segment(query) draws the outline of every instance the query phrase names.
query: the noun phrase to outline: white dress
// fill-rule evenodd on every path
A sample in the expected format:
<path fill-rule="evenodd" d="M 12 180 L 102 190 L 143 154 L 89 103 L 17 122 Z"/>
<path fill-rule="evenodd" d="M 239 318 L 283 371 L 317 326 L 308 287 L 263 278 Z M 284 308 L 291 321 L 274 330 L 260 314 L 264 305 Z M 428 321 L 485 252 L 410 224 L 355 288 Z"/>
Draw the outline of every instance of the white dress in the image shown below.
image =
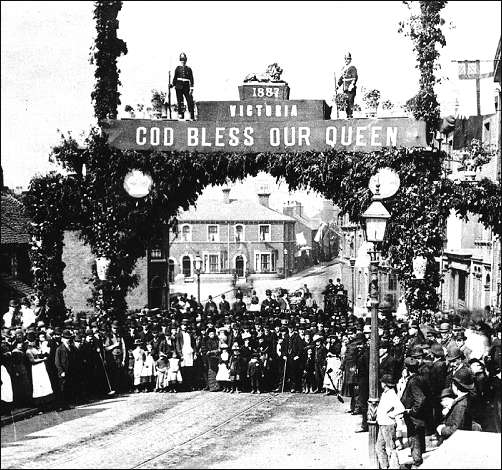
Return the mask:
<path fill-rule="evenodd" d="M 180 383 L 182 382 L 182 378 L 180 368 L 180 360 L 176 358 L 170 358 L 169 361 L 169 366 L 167 374 L 167 381 L 170 382 L 176 382 Z"/>
<path fill-rule="evenodd" d="M 325 376 L 324 375 L 323 387 L 334 391 L 333 385 L 331 379 L 338 391 L 342 391 L 341 390 L 343 384 L 342 375 L 342 371 L 340 370 L 341 360 L 339 357 L 333 356 L 328 356 Z M 328 369 L 333 369 L 329 377 L 327 373 Z"/>
<path fill-rule="evenodd" d="M 40 398 L 48 396 L 52 394 L 53 392 L 51 384 L 46 367 L 45 362 L 41 362 L 37 363 L 32 363 L 32 385 L 33 389 L 32 398 Z M 28 359 L 30 359 L 30 355 L 34 359 L 39 359 L 41 355 L 41 350 L 39 349 L 31 348 L 27 350 Z"/>
<path fill-rule="evenodd" d="M 183 367 L 192 367 L 193 365 L 193 357 L 194 353 L 193 349 L 191 345 L 191 338 L 189 334 L 185 332 L 182 332 L 183 338 L 182 354 L 183 358 Z"/>
<path fill-rule="evenodd" d="M 1 401 L 8 403 L 13 403 L 13 394 L 12 383 L 11 378 L 7 370 L 4 365 L 1 365 Z"/>

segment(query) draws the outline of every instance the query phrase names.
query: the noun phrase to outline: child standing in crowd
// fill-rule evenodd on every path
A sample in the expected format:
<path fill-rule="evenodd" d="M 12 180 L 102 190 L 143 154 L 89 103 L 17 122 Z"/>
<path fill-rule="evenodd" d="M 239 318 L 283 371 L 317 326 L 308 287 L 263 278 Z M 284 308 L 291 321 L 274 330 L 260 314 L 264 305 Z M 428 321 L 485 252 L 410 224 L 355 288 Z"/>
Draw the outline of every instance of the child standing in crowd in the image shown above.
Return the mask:
<path fill-rule="evenodd" d="M 181 374 L 180 365 L 181 361 L 178 355 L 175 351 L 172 351 L 169 360 L 169 365 L 167 377 L 168 382 L 169 386 L 169 393 L 177 393 L 177 385 L 182 382 L 182 378 Z"/>
<path fill-rule="evenodd" d="M 396 384 L 390 374 L 384 374 L 381 381 L 383 391 L 377 409 L 378 434 L 376 446 L 376 451 L 379 464 L 381 469 L 394 468 L 399 468 L 395 443 L 396 437 L 396 416 L 401 415 L 405 409 L 398 396 L 395 388 Z"/>
<path fill-rule="evenodd" d="M 146 355 L 141 374 L 141 379 L 144 385 L 146 392 L 151 392 L 155 384 L 155 361 L 153 355 L 153 344 L 149 341 L 146 346 Z"/>
<path fill-rule="evenodd" d="M 253 353 L 250 360 L 248 364 L 247 372 L 247 376 L 250 380 L 251 388 L 251 393 L 256 394 L 256 393 L 261 394 L 261 381 L 264 376 L 263 366 L 259 358 L 259 353 Z"/>
<path fill-rule="evenodd" d="M 231 393 L 241 393 L 242 371 L 242 359 L 240 353 L 240 348 L 236 342 L 232 348 L 232 355 L 229 361 L 229 367 L 230 381 L 232 386 Z"/>
<path fill-rule="evenodd" d="M 315 360 L 312 347 L 308 347 L 306 350 L 306 356 L 304 369 L 303 374 L 303 389 L 304 393 L 309 393 L 315 390 Z"/>
<path fill-rule="evenodd" d="M 168 388 L 169 383 L 168 378 L 169 362 L 166 355 L 162 352 L 159 354 L 159 358 L 156 363 L 156 383 L 155 392 L 166 392 Z"/>
<path fill-rule="evenodd" d="M 221 350 L 219 362 L 218 367 L 218 371 L 216 375 L 216 380 L 223 392 L 230 392 L 231 389 L 230 384 L 229 358 L 228 347 L 225 343 L 220 345 Z"/>
<path fill-rule="evenodd" d="M 143 388 L 141 377 L 142 372 L 146 356 L 145 352 L 142 348 L 142 342 L 140 339 L 136 339 L 134 343 L 135 348 L 132 353 L 134 358 L 133 377 L 133 384 L 135 393 L 139 393 Z"/>

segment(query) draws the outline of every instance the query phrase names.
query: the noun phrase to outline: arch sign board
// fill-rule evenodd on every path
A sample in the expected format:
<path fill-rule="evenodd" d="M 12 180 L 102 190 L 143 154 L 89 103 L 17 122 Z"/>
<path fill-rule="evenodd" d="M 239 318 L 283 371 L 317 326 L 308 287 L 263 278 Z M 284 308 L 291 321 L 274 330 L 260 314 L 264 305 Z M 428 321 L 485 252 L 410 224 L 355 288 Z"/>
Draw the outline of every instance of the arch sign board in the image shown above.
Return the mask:
<path fill-rule="evenodd" d="M 346 119 L 334 120 L 326 119 L 327 104 L 320 100 L 247 100 L 242 101 L 216 102 L 198 102 L 198 121 L 133 119 L 109 120 L 102 123 L 102 127 L 108 136 L 108 141 L 111 146 L 124 150 L 141 150 L 218 152 L 223 151 L 248 153 L 297 151 L 324 151 L 330 149 L 370 152 L 386 147 L 426 147 L 425 122 L 406 117 L 400 118 Z"/>

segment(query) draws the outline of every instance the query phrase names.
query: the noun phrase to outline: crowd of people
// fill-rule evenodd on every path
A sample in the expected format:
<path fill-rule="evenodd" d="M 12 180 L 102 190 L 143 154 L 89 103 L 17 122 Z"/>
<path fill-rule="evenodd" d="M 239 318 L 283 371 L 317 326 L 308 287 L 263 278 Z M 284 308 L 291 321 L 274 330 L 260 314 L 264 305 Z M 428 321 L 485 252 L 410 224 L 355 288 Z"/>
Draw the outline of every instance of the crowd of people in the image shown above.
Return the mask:
<path fill-rule="evenodd" d="M 88 400 L 118 393 L 174 393 L 181 391 L 204 390 L 210 392 L 259 394 L 264 392 L 321 393 L 350 401 L 347 412 L 361 415 L 361 427 L 355 432 L 366 432 L 368 428 L 370 318 L 360 318 L 336 306 L 344 303 L 331 302 L 329 308 L 320 309 L 305 285 L 293 303 L 281 292 L 268 291 L 261 302 L 254 292 L 248 304 L 244 302 L 242 293 L 236 292 L 232 306 L 222 294 L 218 304 L 210 297 L 203 306 L 187 294 L 172 298 L 169 311 L 146 308 L 126 314 L 121 320 L 105 320 L 106 316 L 76 315 L 57 326 L 44 321 L 26 298 L 20 303 L 13 299 L 3 318 L 1 352 L 2 412 L 9 412 L 14 407 L 37 406 L 39 410 L 64 409 Z M 452 312 L 437 312 L 425 321 L 415 319 L 399 320 L 390 312 L 380 312 L 379 372 L 381 396 L 377 412 L 378 433 L 377 452 L 381 468 L 396 466 L 400 447 L 410 448 L 413 465 L 421 465 L 427 435 L 434 437 L 441 443 L 458 429 L 500 432 L 501 328 L 497 316 L 487 319 L 475 314 L 463 317 Z M 343 290 L 343 286 L 330 280 L 324 294 L 328 300 Z"/>

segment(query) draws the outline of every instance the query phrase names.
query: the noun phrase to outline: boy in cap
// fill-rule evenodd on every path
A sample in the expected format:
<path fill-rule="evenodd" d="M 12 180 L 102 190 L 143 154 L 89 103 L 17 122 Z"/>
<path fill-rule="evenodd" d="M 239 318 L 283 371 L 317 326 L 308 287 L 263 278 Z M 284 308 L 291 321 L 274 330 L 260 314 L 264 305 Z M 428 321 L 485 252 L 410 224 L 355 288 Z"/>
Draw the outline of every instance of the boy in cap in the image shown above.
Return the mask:
<path fill-rule="evenodd" d="M 264 374 L 263 365 L 259 357 L 259 353 L 253 353 L 247 367 L 247 376 L 250 380 L 251 388 L 251 394 L 257 394 L 255 393 L 261 394 L 261 384 Z"/>
<path fill-rule="evenodd" d="M 393 378 L 390 374 L 384 374 L 380 381 L 382 385 L 382 394 L 377 409 L 377 414 L 378 434 L 376 446 L 376 452 L 380 468 L 385 469 L 389 468 L 389 461 L 390 459 L 392 468 L 397 468 L 398 464 L 395 442 L 396 436 L 396 417 L 404 412 L 404 407 L 397 395 L 395 388 L 396 384 Z"/>

